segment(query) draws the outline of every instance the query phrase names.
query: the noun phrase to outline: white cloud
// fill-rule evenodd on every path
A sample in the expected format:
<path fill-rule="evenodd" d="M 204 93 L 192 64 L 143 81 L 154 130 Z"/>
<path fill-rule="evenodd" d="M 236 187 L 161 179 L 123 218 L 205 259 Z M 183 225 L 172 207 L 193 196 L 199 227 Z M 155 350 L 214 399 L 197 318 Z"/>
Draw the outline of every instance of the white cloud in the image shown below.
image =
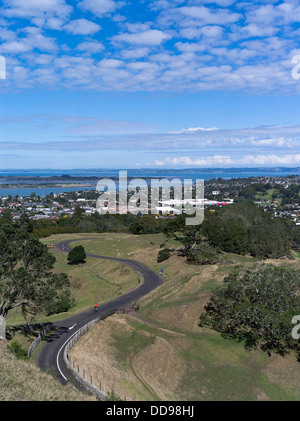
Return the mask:
<path fill-rule="evenodd" d="M 219 129 L 215 127 L 211 128 L 193 127 L 191 127 L 191 128 L 179 130 L 180 131 L 172 131 L 168 133 L 173 134 L 190 133 L 203 132 L 208 132 L 217 130 Z"/>
<path fill-rule="evenodd" d="M 195 158 L 191 158 L 187 156 L 173 157 L 174 158 L 168 157 L 162 160 L 155 160 L 154 164 L 158 166 L 162 166 L 197 167 L 226 167 L 230 166 L 237 167 L 242 167 L 247 166 L 251 167 L 255 166 L 262 167 L 266 166 L 270 167 L 275 166 L 298 166 L 300 163 L 300 154 L 288 154 L 281 156 L 274 154 L 270 155 L 256 155 L 258 156 L 250 155 L 244 156 L 237 158 L 232 157 L 228 155 L 217 155 Z"/>
<path fill-rule="evenodd" d="M 98 65 L 103 68 L 109 68 L 107 69 L 117 68 L 123 65 L 123 62 L 121 60 L 109 59 L 102 59 L 104 60 L 100 61 Z"/>
<path fill-rule="evenodd" d="M 256 156 L 250 155 L 243 157 L 240 161 L 241 165 L 249 165 L 270 166 L 285 166 L 289 165 L 291 166 L 300 164 L 300 154 L 288 154 L 281 156 L 274 154 L 270 155 L 258 155 Z"/>
<path fill-rule="evenodd" d="M 109 13 L 113 12 L 117 9 L 123 5 L 123 2 L 119 2 L 112 0 L 83 0 L 78 3 L 78 7 L 84 10 L 92 12 L 95 16 L 101 17 L 106 14 Z"/>
<path fill-rule="evenodd" d="M 236 22 L 242 18 L 242 14 L 234 13 L 232 11 L 225 9 L 211 10 L 210 8 L 202 6 L 196 6 L 188 7 L 180 7 L 175 10 L 185 16 L 195 19 L 203 24 L 217 24 L 224 25 Z"/>
<path fill-rule="evenodd" d="M 66 4 L 64 0 L 4 0 L 3 2 L 4 6 L 1 11 L 4 16 L 11 17 L 19 17 L 27 19 L 37 18 L 44 19 L 55 16 L 65 17 L 70 15 L 73 9 L 70 5 Z"/>
<path fill-rule="evenodd" d="M 104 45 L 100 42 L 96 41 L 85 41 L 87 42 L 83 42 L 77 45 L 76 50 L 80 51 L 83 53 L 94 54 L 104 50 L 105 49 Z"/>
<path fill-rule="evenodd" d="M 205 166 L 220 165 L 222 166 L 231 165 L 233 161 L 232 160 L 230 156 L 224 155 L 215 155 L 213 156 L 208 156 L 201 158 L 192 159 L 186 156 L 170 158 L 172 157 L 168 157 L 163 161 L 167 164 L 171 164 L 177 166 Z"/>
<path fill-rule="evenodd" d="M 76 35 L 91 35 L 101 30 L 101 26 L 91 21 L 84 19 L 76 19 L 78 20 L 73 20 L 68 23 L 68 24 L 64 26 L 64 29 L 66 29 L 66 31 Z"/>
<path fill-rule="evenodd" d="M 300 22 L 300 9 L 299 2 L 290 2 L 286 1 L 276 5 L 269 4 L 265 5 L 255 5 L 255 7 L 251 7 L 246 16 L 248 22 L 261 23 L 267 25 L 272 24 L 279 25 L 292 23 L 296 22 Z"/>
<path fill-rule="evenodd" d="M 104 63 L 98 65 L 97 59 L 92 61 L 88 80 L 90 84 L 84 84 L 85 88 L 116 91 L 152 90 L 184 92 L 218 90 L 218 91 L 263 93 L 270 92 L 287 92 L 300 93 L 300 83 L 294 80 L 291 75 L 293 66 L 291 59 L 293 51 L 297 51 L 298 41 L 296 30 L 290 23 L 295 22 L 299 11 L 296 2 L 282 2 L 276 5 L 266 0 L 263 5 L 256 2 L 236 2 L 234 12 L 227 7 L 235 2 L 229 0 L 208 1 L 204 0 L 163 0 L 150 2 L 151 12 L 154 16 L 145 13 L 144 20 L 140 15 L 135 22 L 133 15 L 126 16 L 127 20 L 114 14 L 118 21 L 114 22 L 104 19 L 100 22 L 104 29 L 98 37 L 101 28 L 98 22 L 88 17 L 90 12 L 100 18 L 114 13 L 124 2 L 109 0 L 81 0 L 78 5 L 85 18 L 69 21 L 72 8 L 63 0 L 4 0 L 4 5 L 0 10 L 4 17 L 4 26 L 0 28 L 0 52 L 10 56 L 8 63 L 8 75 L 14 65 L 30 69 L 38 62 L 29 60 L 29 55 L 36 50 L 47 53 L 66 54 L 72 55 L 72 50 L 84 57 L 99 53 L 105 50 L 107 60 L 121 60 L 123 64 L 117 66 L 112 74 L 105 73 Z M 75 47 L 69 37 L 63 37 L 63 31 L 76 35 L 87 36 L 95 35 L 95 39 L 81 39 Z M 76 74 L 78 63 L 73 62 L 74 68 L 72 72 L 70 60 L 70 74 Z M 44 29 L 34 34 L 33 24 Z M 79 82 L 78 88 L 82 87 L 82 82 L 75 78 L 72 88 Z M 9 23 L 20 26 L 14 31 L 10 30 Z M 8 78 L 5 85 L 13 87 L 12 80 Z M 26 19 L 31 20 L 31 32 L 25 27 L 30 25 Z M 126 3 L 126 12 L 134 4 Z M 64 84 L 65 80 L 61 78 L 59 83 Z M 71 86 L 69 77 L 66 86 Z M 145 10 L 149 3 L 144 2 Z M 55 30 L 55 39 L 51 31 Z M 131 65 L 135 61 L 139 62 L 135 65 Z M 31 83 L 35 84 L 32 76 Z M 270 18 L 265 17 L 268 12 Z"/>
<path fill-rule="evenodd" d="M 159 45 L 172 37 L 168 34 L 159 30 L 148 30 L 143 32 L 137 33 L 125 33 L 117 35 L 113 37 L 113 41 L 118 42 L 122 42 L 130 44 L 140 45 L 155 46 Z"/>
<path fill-rule="evenodd" d="M 65 23 L 65 19 L 61 18 L 58 18 L 54 17 L 52 18 L 48 18 L 45 25 L 48 28 L 54 30 L 62 30 Z"/>
<path fill-rule="evenodd" d="M 121 52 L 121 56 L 125 59 L 137 59 L 148 56 L 150 52 L 150 49 L 146 47 L 140 47 L 142 48 L 126 49 L 122 49 Z"/>
<path fill-rule="evenodd" d="M 9 41 L 3 42 L 0 46 L 0 52 L 3 54 L 20 54 L 28 52 L 37 49 L 41 51 L 56 51 L 57 47 L 56 40 L 52 38 L 46 36 L 42 34 L 41 29 L 36 27 L 27 27 L 22 30 L 27 36 L 18 38 L 14 32 L 13 36 L 6 37 Z M 0 38 L 3 33 L 0 32 Z M 7 33 L 8 32 L 4 33 L 4 38 Z"/>
<path fill-rule="evenodd" d="M 0 52 L 3 54 L 18 54 L 26 52 L 31 50 L 31 47 L 26 42 L 20 41 L 10 41 L 0 45 Z"/>

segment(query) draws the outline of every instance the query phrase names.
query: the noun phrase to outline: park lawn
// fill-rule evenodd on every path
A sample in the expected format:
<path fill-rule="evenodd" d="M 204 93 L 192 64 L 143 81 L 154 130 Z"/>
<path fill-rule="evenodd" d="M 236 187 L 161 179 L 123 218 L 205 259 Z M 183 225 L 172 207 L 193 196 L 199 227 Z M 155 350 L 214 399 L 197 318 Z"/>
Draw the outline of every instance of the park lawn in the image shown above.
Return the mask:
<path fill-rule="evenodd" d="M 274 200 L 272 197 L 274 190 L 275 189 L 269 189 L 266 195 L 265 193 L 264 195 L 260 192 L 257 193 L 255 197 L 256 200 L 260 200 L 262 202 L 272 202 L 272 201 L 276 202 L 280 205 L 282 201 L 282 198 L 280 197 L 276 197 Z"/>

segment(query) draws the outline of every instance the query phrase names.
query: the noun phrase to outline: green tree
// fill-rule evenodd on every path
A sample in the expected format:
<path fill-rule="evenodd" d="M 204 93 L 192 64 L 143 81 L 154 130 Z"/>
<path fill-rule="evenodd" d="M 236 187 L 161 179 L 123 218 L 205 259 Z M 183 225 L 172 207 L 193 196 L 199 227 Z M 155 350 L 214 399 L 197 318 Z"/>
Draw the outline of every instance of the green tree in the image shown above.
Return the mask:
<path fill-rule="evenodd" d="M 269 214 L 253 204 L 246 202 L 240 202 L 223 208 L 213 213 L 207 213 L 201 228 L 203 232 L 210 244 L 226 252 L 230 252 L 240 254 L 249 254 L 255 257 L 262 258 L 278 258 L 286 256 L 290 256 L 291 240 L 291 235 L 284 221 L 280 218 L 274 218 Z"/>
<path fill-rule="evenodd" d="M 171 255 L 171 253 L 169 249 L 167 248 L 160 250 L 157 257 L 157 262 L 161 262 L 167 260 Z"/>
<path fill-rule="evenodd" d="M 200 318 L 200 326 L 206 325 L 217 331 L 221 332 L 225 337 L 244 341 L 246 348 L 250 349 L 259 346 L 270 355 L 272 351 L 283 355 L 294 349 L 300 359 L 300 342 L 294 339 L 291 334 L 293 326 L 291 321 L 294 316 L 300 314 L 300 272 L 295 270 L 279 268 L 269 265 L 260 265 L 250 270 L 238 268 L 226 278 L 223 286 L 214 291 Z"/>
<path fill-rule="evenodd" d="M 160 231 L 160 223 L 153 215 L 149 215 L 147 214 L 140 217 L 138 217 L 137 221 L 132 224 L 131 227 L 131 232 L 136 235 L 143 234 L 151 234 L 156 233 Z"/>
<path fill-rule="evenodd" d="M 47 247 L 41 243 L 35 235 L 19 227 L 15 224 L 5 224 L 0 227 L 0 315 L 6 317 L 9 311 L 17 307 L 20 308 L 23 315 L 26 321 L 28 316 L 33 316 L 40 312 L 52 313 L 55 309 L 49 312 L 49 303 L 58 302 L 63 299 L 65 303 L 65 308 L 68 309 L 72 304 L 70 297 L 66 292 L 70 284 L 67 275 L 53 273 L 52 269 L 56 260 L 54 256 L 48 251 Z"/>
<path fill-rule="evenodd" d="M 76 219 L 80 220 L 83 216 L 85 213 L 85 211 L 78 205 L 76 205 L 73 216 L 74 219 Z"/>
<path fill-rule="evenodd" d="M 86 258 L 87 257 L 83 246 L 81 245 L 77 245 L 79 246 L 75 246 L 68 254 L 67 260 L 72 264 L 75 264 L 84 263 Z"/>
<path fill-rule="evenodd" d="M 215 264 L 219 261 L 220 257 L 220 253 L 218 252 L 216 248 L 213 247 L 205 242 L 204 242 L 199 246 L 189 251 L 188 255 L 187 256 L 187 262 L 190 263 L 194 264 L 203 265 Z"/>

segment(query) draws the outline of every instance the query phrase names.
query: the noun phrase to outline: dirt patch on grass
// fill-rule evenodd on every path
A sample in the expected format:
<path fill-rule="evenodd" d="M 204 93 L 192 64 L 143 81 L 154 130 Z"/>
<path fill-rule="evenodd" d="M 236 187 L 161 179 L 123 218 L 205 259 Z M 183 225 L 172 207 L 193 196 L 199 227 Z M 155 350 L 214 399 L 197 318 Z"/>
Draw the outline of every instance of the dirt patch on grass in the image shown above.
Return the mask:
<path fill-rule="evenodd" d="M 269 378 L 272 383 L 279 383 L 288 386 L 297 386 L 299 389 L 299 396 L 300 394 L 300 365 L 296 358 L 296 355 L 293 353 L 282 357 L 278 355 L 273 356 L 262 372 Z"/>

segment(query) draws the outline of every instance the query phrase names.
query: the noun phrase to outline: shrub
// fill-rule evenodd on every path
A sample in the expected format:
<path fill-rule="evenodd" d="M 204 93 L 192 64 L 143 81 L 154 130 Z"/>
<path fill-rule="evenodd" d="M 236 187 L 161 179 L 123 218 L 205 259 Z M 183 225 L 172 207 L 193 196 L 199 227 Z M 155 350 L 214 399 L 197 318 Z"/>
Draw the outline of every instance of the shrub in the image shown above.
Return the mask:
<path fill-rule="evenodd" d="M 171 253 L 169 249 L 167 248 L 160 250 L 157 257 L 157 262 L 161 262 L 166 260 L 170 257 Z"/>
<path fill-rule="evenodd" d="M 75 246 L 69 253 L 67 259 L 71 264 L 77 264 L 82 263 L 84 262 L 86 258 L 86 254 L 83 246 L 81 245 L 77 246 Z"/>
<path fill-rule="evenodd" d="M 21 344 L 19 342 L 15 341 L 12 342 L 12 343 L 8 345 L 8 347 L 9 351 L 13 353 L 16 357 L 20 359 L 27 360 L 28 358 L 28 354 L 26 350 L 22 348 Z"/>

